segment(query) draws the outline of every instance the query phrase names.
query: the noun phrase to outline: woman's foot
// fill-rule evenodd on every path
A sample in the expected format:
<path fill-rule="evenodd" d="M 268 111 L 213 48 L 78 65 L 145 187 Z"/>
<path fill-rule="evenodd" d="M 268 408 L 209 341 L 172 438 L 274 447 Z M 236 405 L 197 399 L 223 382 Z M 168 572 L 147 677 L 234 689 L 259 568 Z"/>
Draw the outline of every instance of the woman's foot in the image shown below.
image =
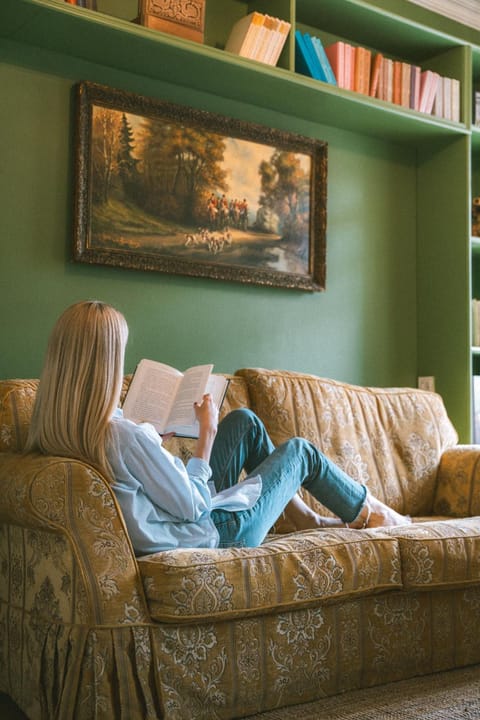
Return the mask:
<path fill-rule="evenodd" d="M 345 523 L 336 517 L 330 517 L 319 515 L 306 504 L 297 493 L 286 507 L 281 517 L 282 532 L 292 532 L 310 529 L 323 529 L 340 528 L 345 527 Z"/>
<path fill-rule="evenodd" d="M 364 507 L 354 522 L 346 523 L 346 526 L 352 529 L 360 529 L 380 527 L 392 527 L 411 523 L 411 517 L 400 514 L 370 494 L 368 493 Z"/>

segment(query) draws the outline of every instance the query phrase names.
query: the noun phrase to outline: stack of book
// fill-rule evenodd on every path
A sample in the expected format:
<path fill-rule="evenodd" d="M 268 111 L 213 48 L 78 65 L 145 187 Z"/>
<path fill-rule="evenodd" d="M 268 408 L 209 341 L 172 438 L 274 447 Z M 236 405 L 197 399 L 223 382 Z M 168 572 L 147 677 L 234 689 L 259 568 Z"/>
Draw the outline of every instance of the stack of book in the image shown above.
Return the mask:
<path fill-rule="evenodd" d="M 438 73 L 431 70 L 423 70 L 420 66 L 388 58 L 381 53 L 373 53 L 370 49 L 338 41 L 324 48 L 320 39 L 296 31 L 296 71 L 345 89 L 351 90 L 408 108 L 456 122 L 460 122 L 460 82 L 456 79 L 442 76 Z"/>
<path fill-rule="evenodd" d="M 457 122 L 460 122 L 460 82 L 456 79 L 442 76 L 437 72 L 430 70 L 422 70 L 420 66 L 394 60 L 381 56 L 379 62 L 380 66 L 378 83 L 376 87 L 372 87 L 370 94 L 374 97 L 441 118 Z"/>
<path fill-rule="evenodd" d="M 307 33 L 303 34 L 298 29 L 295 33 L 295 67 L 297 72 L 337 86 L 337 80 L 323 45 L 320 39 Z"/>
<path fill-rule="evenodd" d="M 480 300 L 474 299 L 472 301 L 472 343 L 474 347 L 480 347 Z"/>
<path fill-rule="evenodd" d="M 237 21 L 231 31 L 224 50 L 226 50 L 235 54 L 275 66 L 277 63 L 291 27 L 291 23 L 269 15 L 254 11 Z"/>

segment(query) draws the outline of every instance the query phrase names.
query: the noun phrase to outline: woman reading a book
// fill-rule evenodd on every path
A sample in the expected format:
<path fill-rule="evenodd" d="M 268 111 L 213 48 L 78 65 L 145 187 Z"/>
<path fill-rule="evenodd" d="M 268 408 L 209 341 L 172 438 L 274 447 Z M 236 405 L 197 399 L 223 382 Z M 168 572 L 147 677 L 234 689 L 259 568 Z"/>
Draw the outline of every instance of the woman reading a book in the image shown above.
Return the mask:
<path fill-rule="evenodd" d="M 217 408 L 208 394 L 194 407 L 200 430 L 193 457 L 185 464 L 165 449 L 161 438 L 151 425 L 134 423 L 124 418 L 119 407 L 128 329 L 124 316 L 110 305 L 97 301 L 85 301 L 73 305 L 62 314 L 52 331 L 35 404 L 26 450 L 79 459 L 96 467 L 109 478 L 123 513 L 135 552 L 139 555 L 180 547 L 258 546 L 284 511 L 295 529 L 342 527 L 359 528 L 401 524 L 409 521 L 370 495 L 365 487 L 353 480 L 309 442 L 295 437 L 275 449 L 260 418 L 248 409 L 231 411 L 219 424 Z M 312 511 L 297 494 L 301 485 L 334 513 L 336 518 L 321 517 Z M 248 475 L 240 484 L 238 479 L 243 468 Z"/>

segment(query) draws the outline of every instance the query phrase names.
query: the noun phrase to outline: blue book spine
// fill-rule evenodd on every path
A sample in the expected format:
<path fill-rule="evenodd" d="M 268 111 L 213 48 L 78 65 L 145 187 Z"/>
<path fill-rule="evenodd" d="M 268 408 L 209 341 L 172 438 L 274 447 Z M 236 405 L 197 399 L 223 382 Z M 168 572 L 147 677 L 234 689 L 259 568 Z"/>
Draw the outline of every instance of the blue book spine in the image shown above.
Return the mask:
<path fill-rule="evenodd" d="M 314 78 L 322 81 L 327 82 L 327 79 L 325 73 L 317 55 L 316 51 L 313 44 L 312 38 L 307 32 L 303 36 L 304 42 L 311 59 L 315 72 Z"/>
<path fill-rule="evenodd" d="M 312 58 L 308 50 L 303 36 L 300 31 L 296 30 L 295 33 L 295 55 L 296 71 L 313 78 L 319 79 L 317 70 L 315 69 Z"/>
<path fill-rule="evenodd" d="M 327 82 L 333 85 L 337 85 L 337 81 L 334 73 L 322 43 L 318 37 L 312 37 L 312 44 L 324 73 L 326 77 Z"/>

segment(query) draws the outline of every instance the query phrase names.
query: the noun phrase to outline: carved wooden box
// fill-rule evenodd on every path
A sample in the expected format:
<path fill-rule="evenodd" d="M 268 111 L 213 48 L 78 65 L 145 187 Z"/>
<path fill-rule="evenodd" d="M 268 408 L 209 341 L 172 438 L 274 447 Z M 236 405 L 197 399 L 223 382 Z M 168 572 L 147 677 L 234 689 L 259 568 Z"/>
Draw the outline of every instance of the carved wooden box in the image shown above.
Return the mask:
<path fill-rule="evenodd" d="M 180 36 L 198 42 L 203 42 L 204 36 L 205 8 L 206 0 L 139 0 L 139 22 L 144 26 Z"/>

